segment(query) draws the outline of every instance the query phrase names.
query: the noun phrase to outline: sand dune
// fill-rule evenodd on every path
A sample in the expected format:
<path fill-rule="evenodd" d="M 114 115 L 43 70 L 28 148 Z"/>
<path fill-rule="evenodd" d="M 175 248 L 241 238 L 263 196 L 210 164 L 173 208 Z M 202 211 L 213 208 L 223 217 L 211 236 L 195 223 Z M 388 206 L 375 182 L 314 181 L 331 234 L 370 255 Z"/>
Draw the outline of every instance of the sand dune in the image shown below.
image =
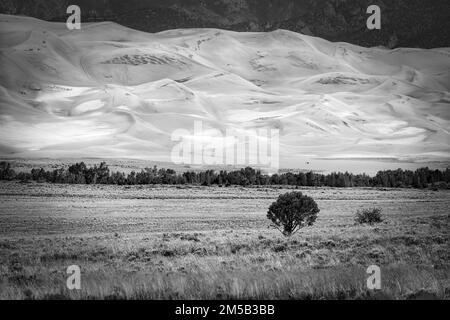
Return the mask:
<path fill-rule="evenodd" d="M 321 39 L 281 30 L 268 33 L 241 33 L 209 29 L 173 30 L 152 34 L 132 30 L 113 23 L 84 24 L 81 31 L 68 31 L 63 24 L 46 22 L 30 18 L 0 15 L 0 136 L 0 155 L 19 157 L 126 157 L 168 161 L 174 143 L 170 138 L 173 131 L 180 128 L 193 131 L 195 121 L 201 120 L 205 129 L 214 128 L 224 132 L 228 127 L 251 131 L 258 128 L 280 128 L 280 158 L 283 166 L 302 167 L 304 163 L 321 159 L 380 158 L 422 162 L 450 161 L 450 49 L 444 48 L 434 50 L 365 48 L 343 43 L 332 43 Z"/>

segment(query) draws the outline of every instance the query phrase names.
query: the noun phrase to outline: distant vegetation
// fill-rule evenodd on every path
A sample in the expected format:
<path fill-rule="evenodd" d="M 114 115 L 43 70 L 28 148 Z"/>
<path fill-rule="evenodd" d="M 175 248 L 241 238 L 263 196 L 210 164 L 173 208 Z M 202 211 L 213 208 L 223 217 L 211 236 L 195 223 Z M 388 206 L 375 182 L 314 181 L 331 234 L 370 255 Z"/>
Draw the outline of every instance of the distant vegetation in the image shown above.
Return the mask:
<path fill-rule="evenodd" d="M 291 192 L 280 195 L 277 200 L 270 206 L 266 217 L 271 220 L 274 226 L 285 236 L 291 236 L 299 230 L 304 227 L 313 225 L 317 218 L 317 215 L 320 211 L 316 202 L 311 197 L 304 195 L 300 192 Z"/>
<path fill-rule="evenodd" d="M 311 172 L 288 173 L 268 175 L 249 167 L 239 170 L 227 172 L 223 170 L 219 171 L 209 170 L 198 172 L 188 172 L 178 173 L 174 170 L 154 167 L 145 169 L 138 172 L 133 171 L 128 174 L 121 172 L 111 172 L 108 165 L 104 162 L 89 168 L 83 162 L 74 164 L 66 168 L 61 168 L 50 171 L 42 169 L 33 169 L 29 172 L 16 172 L 8 162 L 0 162 L 0 180 L 13 181 L 11 180 L 75 184 L 101 184 L 124 185 L 146 185 L 150 184 L 181 185 L 187 184 L 208 186 L 212 185 L 225 186 L 237 185 L 241 186 L 274 185 L 304 186 L 315 187 L 375 187 L 398 188 L 419 188 L 446 189 L 450 187 L 450 169 L 448 168 L 444 171 L 421 168 L 414 171 L 401 169 L 380 171 L 373 177 L 363 174 L 357 174 L 337 172 L 326 174 Z"/>
<path fill-rule="evenodd" d="M 152 1 L 132 0 L 126 1 L 105 0 L 101 1 L 77 1 L 82 7 L 82 22 L 114 21 L 128 27 L 147 32 L 158 32 L 170 29 L 193 28 L 218 28 L 236 31 L 268 31 L 283 29 L 310 34 L 333 41 L 344 41 L 368 47 L 383 45 L 402 47 L 421 47 L 432 48 L 448 46 L 450 35 L 448 14 L 450 5 L 448 0 L 433 0 L 429 1 L 411 0 L 381 1 L 373 2 L 357 0 L 338 1 L 334 0 L 311 1 L 307 0 L 245 0 L 187 1 L 183 0 L 161 1 Z M 19 15 L 26 15 L 50 21 L 67 22 L 66 8 L 73 2 L 66 0 L 1 0 L 0 5 L 0 13 Z M 372 3 L 382 5 L 382 29 L 376 32 L 371 32 L 365 27 L 367 18 L 366 9 Z M 397 41 L 392 41 L 393 35 Z"/>

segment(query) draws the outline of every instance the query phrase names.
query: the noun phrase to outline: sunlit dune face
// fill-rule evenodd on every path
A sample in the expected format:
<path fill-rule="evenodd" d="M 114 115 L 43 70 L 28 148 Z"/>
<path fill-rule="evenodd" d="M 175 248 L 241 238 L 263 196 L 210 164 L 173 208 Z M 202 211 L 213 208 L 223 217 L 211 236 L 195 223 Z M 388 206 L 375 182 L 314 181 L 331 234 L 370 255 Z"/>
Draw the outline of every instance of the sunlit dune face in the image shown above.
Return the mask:
<path fill-rule="evenodd" d="M 195 121 L 202 121 L 206 130 L 223 132 L 232 127 L 251 133 L 258 129 L 277 129 L 280 133 L 280 159 L 289 159 L 288 166 L 299 166 L 314 159 L 384 158 L 429 161 L 450 161 L 449 123 L 450 119 L 450 51 L 446 49 L 425 50 L 417 49 L 400 49 L 393 51 L 377 48 L 370 49 L 344 44 L 335 44 L 320 39 L 282 30 L 269 33 L 241 33 L 208 29 L 174 30 L 151 35 L 111 24 L 93 24 L 78 32 L 66 32 L 64 25 L 2 15 L 0 19 L 0 66 L 5 72 L 0 78 L 0 131 L 3 155 L 36 156 L 73 154 L 74 148 L 81 154 L 92 156 L 156 157 L 169 160 L 174 143 L 169 137 L 177 129 L 193 130 Z"/>

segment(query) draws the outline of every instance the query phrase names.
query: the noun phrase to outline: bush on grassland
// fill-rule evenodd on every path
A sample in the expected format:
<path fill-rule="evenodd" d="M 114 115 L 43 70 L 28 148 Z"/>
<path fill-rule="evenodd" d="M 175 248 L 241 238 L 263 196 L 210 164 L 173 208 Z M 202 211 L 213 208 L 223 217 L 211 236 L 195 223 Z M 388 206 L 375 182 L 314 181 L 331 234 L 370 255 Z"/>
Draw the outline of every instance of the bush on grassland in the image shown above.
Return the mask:
<path fill-rule="evenodd" d="M 271 220 L 272 224 L 285 236 L 290 236 L 302 228 L 307 226 L 311 226 L 315 221 L 320 210 L 319 209 L 316 202 L 310 197 L 302 194 L 301 192 L 291 192 L 279 196 L 277 200 L 270 206 L 266 217 Z"/>
<path fill-rule="evenodd" d="M 382 216 L 381 209 L 379 208 L 372 208 L 368 209 L 362 209 L 357 211 L 355 219 L 356 223 L 361 224 L 369 224 L 371 225 L 376 223 L 380 223 L 383 221 Z"/>

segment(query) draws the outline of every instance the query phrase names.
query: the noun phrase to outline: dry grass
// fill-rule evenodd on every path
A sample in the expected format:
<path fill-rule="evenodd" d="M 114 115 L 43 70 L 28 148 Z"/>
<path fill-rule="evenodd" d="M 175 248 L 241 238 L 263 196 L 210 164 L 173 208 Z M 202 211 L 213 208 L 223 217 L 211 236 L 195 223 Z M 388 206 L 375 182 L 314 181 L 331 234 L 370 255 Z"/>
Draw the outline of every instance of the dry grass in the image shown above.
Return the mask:
<path fill-rule="evenodd" d="M 231 188 L 207 188 L 84 186 L 67 186 L 9 183 L 0 183 L 0 299 L 54 299 L 58 298 L 89 299 L 308 299 L 368 299 L 385 298 L 400 299 L 429 296 L 439 298 L 450 298 L 449 220 L 448 211 L 450 200 L 448 191 L 435 192 L 411 190 L 340 189 L 305 189 L 305 193 L 315 198 L 321 210 L 316 224 L 287 240 L 269 226 L 265 216 L 268 206 L 284 190 L 272 188 L 251 189 Z M 375 206 L 383 209 L 384 221 L 376 226 L 356 225 L 353 220 L 356 209 Z M 380 265 L 382 273 L 382 291 L 375 293 L 367 290 L 365 269 L 372 264 Z M 69 291 L 65 286 L 67 265 L 78 264 L 82 271 L 82 290 Z"/>

